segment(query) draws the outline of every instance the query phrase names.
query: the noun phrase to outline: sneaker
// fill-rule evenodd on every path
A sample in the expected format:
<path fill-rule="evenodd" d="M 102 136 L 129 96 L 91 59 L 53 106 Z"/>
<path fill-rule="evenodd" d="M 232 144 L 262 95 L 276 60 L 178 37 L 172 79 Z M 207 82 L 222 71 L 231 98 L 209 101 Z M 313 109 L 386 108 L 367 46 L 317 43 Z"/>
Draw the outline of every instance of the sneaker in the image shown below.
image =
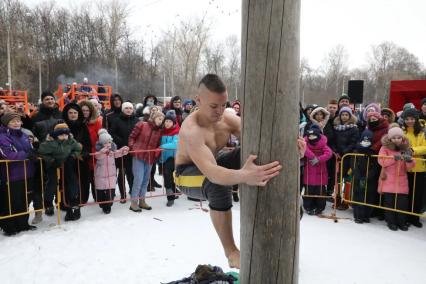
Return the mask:
<path fill-rule="evenodd" d="M 120 202 L 122 204 L 124 204 L 128 201 L 125 199 L 121 199 Z"/>
<path fill-rule="evenodd" d="M 54 214 L 54 207 L 52 206 L 50 207 L 46 207 L 45 210 L 45 214 L 48 216 L 53 216 Z"/>
<path fill-rule="evenodd" d="M 137 201 L 133 200 L 132 199 L 129 209 L 130 210 L 134 212 L 140 212 L 142 211 L 139 207 L 137 203 Z"/>
<path fill-rule="evenodd" d="M 397 231 L 398 230 L 398 226 L 394 224 L 388 224 L 388 228 L 393 231 Z"/>
<path fill-rule="evenodd" d="M 145 199 L 140 199 L 139 202 L 139 208 L 147 210 L 151 210 L 152 208 L 152 207 L 148 205 L 145 201 Z"/>
<path fill-rule="evenodd" d="M 35 211 L 35 216 L 32 221 L 31 224 L 35 225 L 41 223 L 42 221 L 42 212 L 40 211 L 36 212 Z"/>
<path fill-rule="evenodd" d="M 173 206 L 174 202 L 174 200 L 168 200 L 166 206 L 169 207 Z"/>
<path fill-rule="evenodd" d="M 408 226 L 406 225 L 401 225 L 397 227 L 402 231 L 408 231 Z"/>

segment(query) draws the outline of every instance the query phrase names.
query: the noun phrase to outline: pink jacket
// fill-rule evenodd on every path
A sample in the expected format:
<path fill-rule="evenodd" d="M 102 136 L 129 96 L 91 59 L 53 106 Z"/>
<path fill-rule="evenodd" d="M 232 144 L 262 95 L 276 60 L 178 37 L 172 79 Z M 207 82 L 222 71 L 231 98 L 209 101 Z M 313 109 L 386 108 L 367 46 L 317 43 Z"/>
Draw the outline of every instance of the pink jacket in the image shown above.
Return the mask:
<path fill-rule="evenodd" d="M 117 178 L 115 162 L 115 158 L 121 157 L 126 154 L 122 147 L 120 150 L 106 152 L 104 149 L 95 153 L 96 162 L 95 171 L 95 187 L 97 190 L 114 189 L 116 184 Z"/>
<path fill-rule="evenodd" d="M 401 155 L 403 151 L 409 149 L 408 141 L 404 138 L 403 142 L 406 146 L 401 147 L 402 149 L 397 151 L 394 144 L 389 141 L 389 140 L 386 134 L 382 139 L 382 146 L 379 152 L 379 156 L 391 156 L 392 158 L 379 157 L 378 162 L 382 167 L 382 172 L 379 181 L 378 192 L 405 194 L 409 194 L 409 187 L 408 183 L 407 170 L 413 168 L 415 165 L 415 161 L 407 162 L 400 160 L 396 161 L 393 157 L 396 155 Z"/>
<path fill-rule="evenodd" d="M 328 175 L 326 163 L 332 156 L 332 151 L 327 145 L 327 138 L 322 134 L 320 139 L 315 145 L 309 144 L 307 137 L 304 138 L 307 144 L 305 155 L 305 159 L 304 178 L 304 184 L 309 185 L 327 185 L 328 181 Z M 314 167 L 311 163 L 310 160 L 314 159 L 315 157 L 320 161 Z"/>

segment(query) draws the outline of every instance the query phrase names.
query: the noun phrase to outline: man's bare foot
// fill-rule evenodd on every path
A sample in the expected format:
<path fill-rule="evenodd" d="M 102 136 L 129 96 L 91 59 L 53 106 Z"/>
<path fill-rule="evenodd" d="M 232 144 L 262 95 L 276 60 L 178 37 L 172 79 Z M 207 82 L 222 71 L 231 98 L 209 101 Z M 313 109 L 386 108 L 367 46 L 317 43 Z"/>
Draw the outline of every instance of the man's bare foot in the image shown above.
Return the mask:
<path fill-rule="evenodd" d="M 235 268 L 240 269 L 240 251 L 238 250 L 236 250 L 232 252 L 227 256 L 230 268 Z"/>

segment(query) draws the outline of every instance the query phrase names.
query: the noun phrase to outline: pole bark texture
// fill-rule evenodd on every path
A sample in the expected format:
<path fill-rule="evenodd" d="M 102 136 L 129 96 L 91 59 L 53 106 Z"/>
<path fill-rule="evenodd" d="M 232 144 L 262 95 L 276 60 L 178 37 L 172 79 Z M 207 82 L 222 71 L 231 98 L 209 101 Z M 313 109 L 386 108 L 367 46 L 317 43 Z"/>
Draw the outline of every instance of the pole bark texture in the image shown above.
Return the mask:
<path fill-rule="evenodd" d="M 299 39 L 300 0 L 243 0 L 242 19 L 242 71 L 241 84 L 243 107 L 243 127 L 242 144 L 243 162 L 251 154 L 259 155 L 257 162 L 262 164 L 277 160 L 283 165 L 281 174 L 270 181 L 265 188 L 257 188 L 244 185 L 241 192 L 241 283 L 246 284 L 298 283 L 299 217 L 299 159 L 297 145 L 299 114 Z"/>

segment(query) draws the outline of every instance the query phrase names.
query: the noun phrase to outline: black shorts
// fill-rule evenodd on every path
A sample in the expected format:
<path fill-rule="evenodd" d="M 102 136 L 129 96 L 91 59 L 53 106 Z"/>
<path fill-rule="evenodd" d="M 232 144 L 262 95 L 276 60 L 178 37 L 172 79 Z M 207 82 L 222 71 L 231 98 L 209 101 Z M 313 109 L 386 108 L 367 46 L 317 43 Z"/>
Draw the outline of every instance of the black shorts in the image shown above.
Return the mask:
<path fill-rule="evenodd" d="M 196 199 L 208 199 L 210 209 L 218 211 L 226 211 L 231 209 L 232 205 L 232 186 L 226 186 L 215 184 L 209 181 L 194 164 L 187 164 L 183 165 L 177 165 L 175 170 L 176 184 L 180 191 L 189 197 Z M 240 147 L 228 151 L 224 150 L 219 153 L 216 159 L 218 165 L 230 169 L 240 169 Z M 196 182 L 200 182 L 200 186 L 193 186 L 189 184 L 185 184 L 184 179 L 180 182 L 179 177 L 193 177 Z"/>

